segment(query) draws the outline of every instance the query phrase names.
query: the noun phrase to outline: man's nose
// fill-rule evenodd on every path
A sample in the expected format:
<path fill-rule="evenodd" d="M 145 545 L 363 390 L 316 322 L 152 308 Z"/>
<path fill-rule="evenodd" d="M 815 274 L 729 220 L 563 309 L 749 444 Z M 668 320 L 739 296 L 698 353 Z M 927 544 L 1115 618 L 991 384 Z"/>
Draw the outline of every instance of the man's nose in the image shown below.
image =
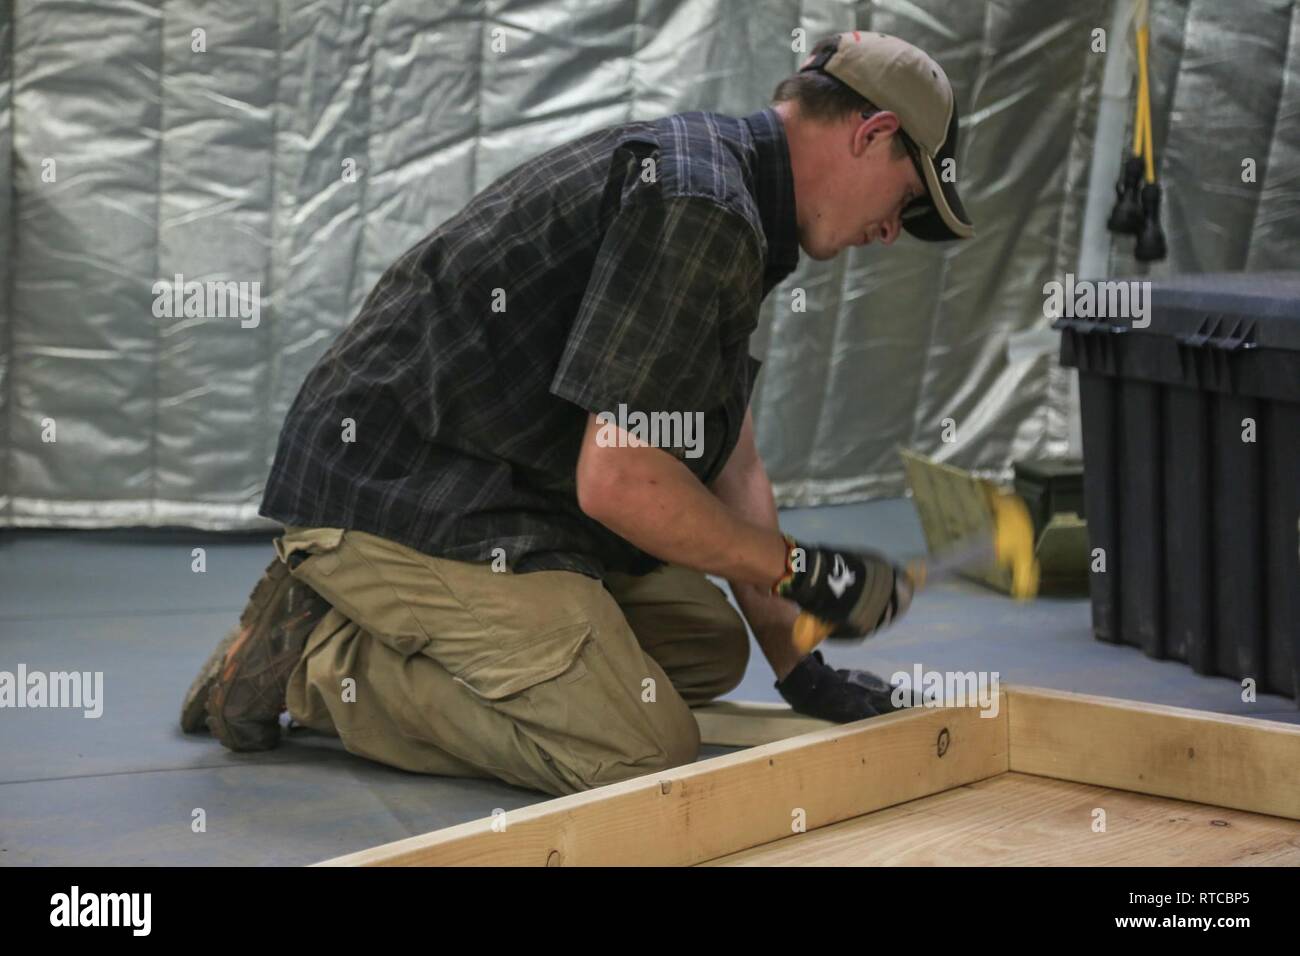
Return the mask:
<path fill-rule="evenodd" d="M 892 244 L 898 236 L 901 230 L 901 216 L 896 214 L 889 220 L 881 224 L 878 238 L 881 243 L 887 246 Z"/>

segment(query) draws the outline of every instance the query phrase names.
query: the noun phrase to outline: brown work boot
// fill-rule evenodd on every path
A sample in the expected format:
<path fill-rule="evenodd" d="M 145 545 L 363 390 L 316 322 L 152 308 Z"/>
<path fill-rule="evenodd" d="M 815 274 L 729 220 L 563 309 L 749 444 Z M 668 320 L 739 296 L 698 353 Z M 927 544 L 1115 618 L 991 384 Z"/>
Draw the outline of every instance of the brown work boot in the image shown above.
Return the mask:
<path fill-rule="evenodd" d="M 237 625 L 220 641 L 208 658 L 189 688 L 183 700 L 180 718 L 181 729 L 186 733 L 197 733 L 207 729 L 207 702 L 210 691 L 219 674 L 227 652 L 242 630 Z"/>
<path fill-rule="evenodd" d="M 240 627 L 231 640 L 207 697 L 208 728 L 228 748 L 235 751 L 265 750 L 277 746 L 280 738 L 279 717 L 285 707 L 285 696 L 289 678 L 300 658 L 308 635 L 329 609 L 328 603 L 308 587 L 291 576 L 288 569 L 278 558 L 273 560 L 254 590 L 240 620 Z"/>

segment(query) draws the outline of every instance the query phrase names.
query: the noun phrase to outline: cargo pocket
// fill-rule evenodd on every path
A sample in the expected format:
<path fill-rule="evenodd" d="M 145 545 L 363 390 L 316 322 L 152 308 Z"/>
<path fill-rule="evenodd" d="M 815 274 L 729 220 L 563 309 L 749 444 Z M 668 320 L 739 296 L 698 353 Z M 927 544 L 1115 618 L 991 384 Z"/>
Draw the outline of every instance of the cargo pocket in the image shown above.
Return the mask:
<path fill-rule="evenodd" d="M 587 671 L 579 656 L 584 646 L 591 637 L 591 625 L 587 621 L 563 626 L 514 644 L 508 649 L 496 651 L 486 658 L 476 661 L 452 677 L 480 698 L 492 702 L 508 699 L 542 683 L 555 679 L 571 682 L 580 679 Z"/>

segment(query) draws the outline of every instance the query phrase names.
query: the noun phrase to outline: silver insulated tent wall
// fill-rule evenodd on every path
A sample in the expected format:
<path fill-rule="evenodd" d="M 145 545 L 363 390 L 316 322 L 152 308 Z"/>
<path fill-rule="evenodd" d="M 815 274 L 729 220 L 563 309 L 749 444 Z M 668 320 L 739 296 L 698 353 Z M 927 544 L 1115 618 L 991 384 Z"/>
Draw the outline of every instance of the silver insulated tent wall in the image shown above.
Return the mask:
<path fill-rule="evenodd" d="M 210 528 L 252 528 L 280 421 L 308 368 L 355 311 L 383 267 L 501 173 L 562 140 L 605 125 L 694 108 L 742 114 L 758 108 L 801 59 L 794 44 L 851 27 L 899 34 L 932 52 L 952 77 L 963 112 L 960 179 L 980 235 L 968 245 L 927 247 L 903 237 L 892 249 L 854 249 L 831 263 L 806 262 L 770 296 L 753 350 L 766 361 L 754 403 L 761 447 L 784 504 L 841 501 L 900 492 L 899 444 L 984 473 L 1004 473 L 1014 457 L 1063 454 L 1069 438 L 1070 382 L 1050 352 L 1009 350 L 1018 333 L 1045 328 L 1042 285 L 1076 269 L 1089 253 L 1115 276 L 1139 273 L 1126 244 L 1086 228 L 1090 179 L 1107 191 L 1124 137 L 1132 84 L 1119 70 L 1120 129 L 1102 138 L 1107 58 L 1128 53 L 1123 8 L 1105 0 L 880 0 L 870 3 L 691 0 L 561 0 L 479 4 L 418 1 L 88 3 L 13 2 L 0 7 L 0 475 L 0 523 L 11 526 L 187 525 Z M 1152 7 L 1153 107 L 1171 255 L 1159 272 L 1296 268 L 1300 225 L 1300 16 L 1291 0 L 1156 0 Z M 227 315 L 188 315 L 175 285 L 223 282 Z"/>

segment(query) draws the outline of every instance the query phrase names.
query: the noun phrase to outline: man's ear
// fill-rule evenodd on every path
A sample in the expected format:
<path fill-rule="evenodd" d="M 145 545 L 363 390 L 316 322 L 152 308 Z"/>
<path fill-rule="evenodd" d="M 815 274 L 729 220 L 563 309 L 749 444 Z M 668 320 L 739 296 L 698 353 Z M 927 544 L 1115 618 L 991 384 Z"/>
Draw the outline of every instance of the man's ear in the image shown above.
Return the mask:
<path fill-rule="evenodd" d="M 863 146 L 869 146 L 881 138 L 895 134 L 901 128 L 897 115 L 891 111 L 881 111 L 864 120 L 859 129 Z"/>

